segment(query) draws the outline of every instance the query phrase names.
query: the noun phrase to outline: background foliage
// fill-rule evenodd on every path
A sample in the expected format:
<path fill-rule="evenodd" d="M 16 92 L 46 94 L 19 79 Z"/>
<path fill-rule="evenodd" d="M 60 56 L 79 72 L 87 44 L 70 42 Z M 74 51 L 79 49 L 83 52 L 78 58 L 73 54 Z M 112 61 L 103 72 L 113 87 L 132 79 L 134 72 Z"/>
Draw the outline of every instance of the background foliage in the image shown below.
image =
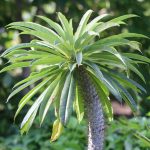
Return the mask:
<path fill-rule="evenodd" d="M 37 15 L 44 15 L 57 21 L 56 12 L 60 11 L 70 18 L 74 18 L 74 25 L 76 26 L 83 13 L 89 9 L 93 9 L 96 14 L 110 13 L 115 16 L 131 13 L 139 15 L 141 18 L 130 19 L 128 22 L 129 26 L 123 26 L 119 29 L 114 28 L 103 35 L 110 34 L 116 34 L 121 31 L 129 30 L 131 32 L 135 32 L 150 36 L 150 1 L 148 0 L 110 0 L 58 0 L 54 1 L 50 0 L 0 0 L 0 54 L 7 48 L 20 42 L 26 42 L 33 37 L 25 36 L 18 37 L 18 32 L 10 30 L 6 32 L 5 26 L 14 21 L 19 21 L 23 20 L 28 21 L 33 21 L 40 22 L 36 16 Z M 26 67 L 23 71 L 19 69 L 8 73 L 4 73 L 0 74 L 0 146 L 0 150 L 25 150 L 29 149 L 33 150 L 37 149 L 46 150 L 50 149 L 54 150 L 58 149 L 67 150 L 83 150 L 86 146 L 86 128 L 84 122 L 78 125 L 76 119 L 72 116 L 69 126 L 58 141 L 54 143 L 50 143 L 49 140 L 51 133 L 49 124 L 53 119 L 50 113 L 49 115 L 49 119 L 46 120 L 45 124 L 41 129 L 39 126 L 38 117 L 32 128 L 31 132 L 24 136 L 20 136 L 18 126 L 21 119 L 26 111 L 26 108 L 17 119 L 15 124 L 13 124 L 13 116 L 16 110 L 18 101 L 26 91 L 23 91 L 21 95 L 14 96 L 10 103 L 5 103 L 6 100 L 12 89 L 14 83 L 27 76 L 29 71 Z M 108 150 L 114 149 L 118 150 L 122 149 L 129 150 L 148 150 L 148 144 L 141 142 L 133 133 L 140 133 L 150 138 L 150 119 L 148 118 L 150 114 L 149 110 L 150 106 L 150 82 L 149 78 L 150 74 L 150 69 L 148 65 L 140 66 L 140 68 L 146 79 L 147 83 L 145 84 L 134 74 L 131 75 L 146 88 L 148 94 L 141 94 L 139 98 L 135 96 L 139 107 L 139 113 L 137 119 L 120 119 L 116 116 L 116 120 L 109 125 L 106 141 L 106 146 Z M 149 40 L 143 39 L 141 40 L 142 46 L 142 52 L 150 58 L 150 49 Z M 6 60 L 0 58 L 0 70 L 6 62 Z M 127 125 L 130 128 L 126 128 Z"/>

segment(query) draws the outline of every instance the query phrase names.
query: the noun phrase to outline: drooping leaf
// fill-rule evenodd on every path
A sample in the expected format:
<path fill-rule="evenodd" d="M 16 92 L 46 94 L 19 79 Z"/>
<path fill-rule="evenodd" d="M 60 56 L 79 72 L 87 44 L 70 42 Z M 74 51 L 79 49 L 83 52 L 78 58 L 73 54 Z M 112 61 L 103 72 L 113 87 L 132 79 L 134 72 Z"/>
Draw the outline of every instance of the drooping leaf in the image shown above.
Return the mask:
<path fill-rule="evenodd" d="M 110 70 L 108 74 L 112 75 L 115 79 L 116 77 L 119 82 L 123 82 L 126 86 L 132 88 L 130 89 L 134 89 L 136 91 L 135 87 L 139 88 L 140 90 L 146 93 L 146 91 L 144 87 L 135 81 L 133 80 L 128 77 L 127 77 L 124 75 L 120 73 L 114 72 L 110 73 Z"/>
<path fill-rule="evenodd" d="M 31 90 L 20 100 L 17 111 L 16 111 L 14 119 L 15 119 L 24 106 L 26 105 L 28 101 L 30 101 L 33 96 L 37 93 L 39 89 L 45 85 L 51 78 L 51 77 L 43 81 L 39 84 L 36 86 Z"/>
<path fill-rule="evenodd" d="M 26 78 L 22 80 L 14 85 L 13 89 L 19 86 L 19 85 L 23 85 L 22 84 L 32 80 L 37 79 L 39 80 L 49 75 L 53 76 L 55 74 L 59 71 L 57 67 L 53 66 L 55 67 L 47 67 L 44 69 L 38 72 L 33 72 Z"/>
<path fill-rule="evenodd" d="M 71 80 L 71 73 L 68 73 L 65 81 L 64 86 L 61 93 L 60 102 L 59 114 L 60 118 L 62 124 L 65 124 L 65 115 L 66 111 L 67 101 L 69 91 Z"/>
<path fill-rule="evenodd" d="M 32 114 L 28 120 L 21 128 L 21 134 L 25 133 L 26 132 L 27 133 L 32 125 L 37 113 L 38 109 L 38 107 L 37 107 Z"/>
<path fill-rule="evenodd" d="M 40 78 L 36 78 L 27 82 L 24 84 L 15 89 L 9 96 L 7 100 L 7 103 L 10 99 L 11 98 L 19 92 L 30 85 L 41 79 L 41 76 Z"/>
<path fill-rule="evenodd" d="M 60 119 L 58 119 L 54 121 L 53 126 L 52 133 L 50 141 L 52 142 L 58 139 L 62 132 L 63 128 L 63 126 L 59 120 Z"/>
<path fill-rule="evenodd" d="M 121 102 L 122 101 L 122 97 L 117 89 L 114 88 L 112 83 L 105 78 L 97 65 L 95 64 L 90 63 L 90 65 L 88 62 L 89 67 L 90 67 L 94 70 L 95 74 L 99 80 L 103 82 L 107 87 L 110 91 L 116 98 L 117 99 Z"/>
<path fill-rule="evenodd" d="M 60 81 L 57 81 L 61 79 L 57 77 L 57 79 L 55 79 L 52 83 L 50 88 L 51 88 L 49 91 L 49 93 L 50 97 L 48 99 L 44 100 L 46 103 L 45 107 L 42 113 L 42 111 L 41 112 L 42 114 L 41 115 L 40 120 L 41 118 L 40 124 L 42 124 L 49 109 L 51 105 L 56 97 L 56 95 L 58 91 L 58 87 L 59 83 L 58 82 Z"/>
<path fill-rule="evenodd" d="M 64 73 L 63 71 L 60 79 L 60 82 L 58 83 L 59 85 L 58 86 L 58 90 L 54 103 L 55 112 L 55 116 L 58 118 L 60 118 L 59 114 L 60 102 L 60 100 L 63 87 L 64 89 L 65 80 L 66 82 L 66 77 L 68 73 L 69 72 L 64 71 Z"/>
<path fill-rule="evenodd" d="M 107 75 L 107 79 L 109 80 L 113 83 L 114 83 L 115 88 L 117 88 L 121 93 L 121 94 L 125 96 L 125 97 L 122 96 L 126 103 L 129 104 L 129 105 L 133 112 L 136 112 L 137 110 L 137 106 L 133 98 L 129 92 L 126 90 L 128 89 L 126 89 L 116 80 Z"/>
<path fill-rule="evenodd" d="M 51 85 L 54 81 L 55 83 L 55 79 L 46 89 L 47 90 L 43 90 L 45 91 L 39 96 L 31 107 L 28 111 L 23 120 L 21 124 L 21 129 L 28 120 L 37 107 L 39 108 L 40 104 L 47 99 L 49 99 L 49 98 L 51 94 L 50 90 L 51 91 L 52 90 Z"/>
<path fill-rule="evenodd" d="M 130 62 L 129 62 L 129 58 L 126 62 L 126 63 L 128 67 L 128 69 L 129 69 L 135 73 L 145 82 L 144 76 L 142 74 L 134 65 L 130 63 L 131 61 L 132 63 L 131 59 Z"/>
<path fill-rule="evenodd" d="M 77 117 L 79 124 L 81 122 L 84 116 L 84 104 L 82 92 L 81 87 L 80 89 L 79 85 L 77 80 L 76 89 L 76 94 L 74 106 Z"/>
<path fill-rule="evenodd" d="M 64 124 L 66 125 L 68 122 L 72 113 L 73 107 L 73 103 L 75 96 L 75 81 L 73 75 L 71 78 L 70 85 L 68 93 L 67 102 L 65 112 L 65 117 Z"/>

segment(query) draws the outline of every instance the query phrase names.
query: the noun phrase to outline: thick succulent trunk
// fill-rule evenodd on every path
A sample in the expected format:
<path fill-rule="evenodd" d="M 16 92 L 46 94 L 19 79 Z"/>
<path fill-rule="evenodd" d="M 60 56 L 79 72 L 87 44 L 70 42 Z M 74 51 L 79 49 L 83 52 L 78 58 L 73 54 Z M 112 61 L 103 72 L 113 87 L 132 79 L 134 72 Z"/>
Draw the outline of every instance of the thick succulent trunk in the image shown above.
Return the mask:
<path fill-rule="evenodd" d="M 88 123 L 88 150 L 103 150 L 104 140 L 104 128 L 105 128 L 103 111 L 98 94 L 97 93 L 96 89 L 91 80 L 89 75 L 87 74 L 85 69 L 83 67 L 79 67 L 79 83 L 81 88 L 83 92 L 85 109 L 85 113 Z"/>

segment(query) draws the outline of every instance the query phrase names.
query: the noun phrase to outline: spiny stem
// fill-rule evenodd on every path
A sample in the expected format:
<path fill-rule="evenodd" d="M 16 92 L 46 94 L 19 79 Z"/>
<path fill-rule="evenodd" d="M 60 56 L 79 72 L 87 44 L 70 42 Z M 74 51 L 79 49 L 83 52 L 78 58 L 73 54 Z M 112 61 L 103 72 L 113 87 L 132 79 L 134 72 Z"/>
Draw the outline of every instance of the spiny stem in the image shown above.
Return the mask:
<path fill-rule="evenodd" d="M 83 67 L 79 67 L 78 72 L 80 86 L 83 91 L 84 100 L 85 108 L 85 112 L 88 123 L 88 150 L 103 150 L 104 140 L 104 128 L 105 128 L 103 111 L 98 94 L 97 93 L 96 89 L 94 85 L 90 79 L 90 77 L 87 73 L 85 69 Z"/>

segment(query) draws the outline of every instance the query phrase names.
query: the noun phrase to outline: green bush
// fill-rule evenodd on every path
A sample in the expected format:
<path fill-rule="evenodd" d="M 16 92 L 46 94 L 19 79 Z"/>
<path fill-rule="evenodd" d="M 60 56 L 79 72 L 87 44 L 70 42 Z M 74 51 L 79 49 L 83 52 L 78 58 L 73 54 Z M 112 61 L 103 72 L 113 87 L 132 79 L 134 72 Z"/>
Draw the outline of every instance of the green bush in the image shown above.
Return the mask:
<path fill-rule="evenodd" d="M 129 120 L 125 119 L 127 118 L 122 118 L 117 121 L 114 121 L 108 129 L 108 131 L 106 139 L 107 142 L 106 143 L 107 146 L 106 150 L 112 150 L 110 149 L 121 150 L 148 150 L 150 146 L 150 140 L 146 137 L 149 137 L 150 139 L 150 132 L 147 131 L 150 131 L 150 119 L 148 119 L 144 117 L 139 117 L 137 118 L 133 118 Z"/>
<path fill-rule="evenodd" d="M 51 133 L 49 132 L 50 128 L 47 124 L 42 128 L 40 130 L 36 122 L 32 128 L 32 132 L 31 132 L 26 135 L 21 136 L 17 131 L 16 134 L 15 134 L 5 137 L 0 137 L 0 150 L 37 150 L 35 149 L 42 150 L 59 150 L 57 149 L 66 150 L 83 150 L 86 146 L 86 131 L 85 122 L 82 122 L 79 126 L 77 122 L 77 121 L 73 116 L 68 124 L 68 128 L 64 129 L 68 131 L 64 132 L 63 133 L 59 140 L 55 142 L 51 143 L 47 139 L 50 137 Z M 146 138 L 146 137 L 150 138 L 150 119 L 143 117 L 140 117 L 131 119 L 122 118 L 120 119 L 112 122 L 107 128 L 108 132 L 105 134 L 107 134 L 106 139 L 106 146 L 105 150 L 149 150 L 150 144 L 150 140 Z M 16 129 L 15 125 L 13 128 Z"/>

